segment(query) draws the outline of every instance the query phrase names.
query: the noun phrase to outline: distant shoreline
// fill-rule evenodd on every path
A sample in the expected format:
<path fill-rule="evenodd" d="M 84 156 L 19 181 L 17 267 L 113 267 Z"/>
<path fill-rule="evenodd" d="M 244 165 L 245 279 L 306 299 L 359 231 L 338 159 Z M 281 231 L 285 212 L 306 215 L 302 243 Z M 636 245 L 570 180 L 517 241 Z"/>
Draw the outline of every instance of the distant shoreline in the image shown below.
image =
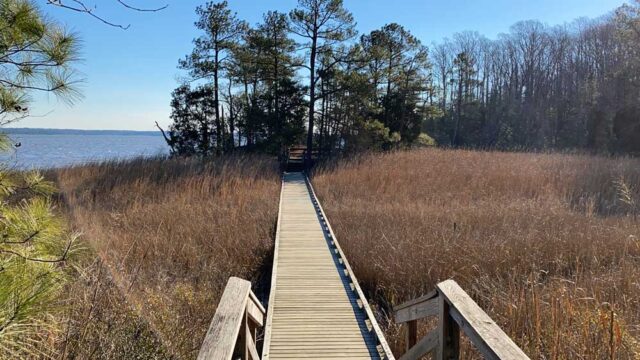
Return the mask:
<path fill-rule="evenodd" d="M 160 131 L 146 131 L 124 130 L 91 130 L 69 129 L 34 128 L 1 128 L 0 133 L 4 133 L 12 135 L 107 135 L 130 136 L 161 136 Z"/>

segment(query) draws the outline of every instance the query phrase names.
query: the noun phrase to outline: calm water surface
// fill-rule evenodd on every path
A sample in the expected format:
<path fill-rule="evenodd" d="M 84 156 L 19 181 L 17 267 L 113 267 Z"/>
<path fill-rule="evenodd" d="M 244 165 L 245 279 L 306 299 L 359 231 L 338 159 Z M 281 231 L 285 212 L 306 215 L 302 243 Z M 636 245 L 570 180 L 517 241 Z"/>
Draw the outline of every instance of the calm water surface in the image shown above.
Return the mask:
<path fill-rule="evenodd" d="M 168 148 L 163 138 L 159 135 L 107 135 L 100 134 L 96 135 L 76 134 L 9 134 L 12 140 L 22 145 L 9 154 L 0 155 L 0 160 L 4 163 L 14 167 L 24 169 L 60 167 L 94 161 L 117 159 L 124 159 L 142 156 L 150 156 L 168 154 Z"/>

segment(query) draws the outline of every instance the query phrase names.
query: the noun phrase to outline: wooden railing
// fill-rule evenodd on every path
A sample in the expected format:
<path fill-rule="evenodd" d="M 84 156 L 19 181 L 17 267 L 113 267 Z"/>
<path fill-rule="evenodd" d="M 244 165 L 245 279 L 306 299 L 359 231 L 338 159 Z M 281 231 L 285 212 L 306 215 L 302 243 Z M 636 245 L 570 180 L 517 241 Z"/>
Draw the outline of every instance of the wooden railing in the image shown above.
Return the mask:
<path fill-rule="evenodd" d="M 406 352 L 399 360 L 407 360 L 418 359 L 431 352 L 435 359 L 441 360 L 448 359 L 459 359 L 460 329 L 467 336 L 470 341 L 486 359 L 506 359 L 523 360 L 529 358 L 500 328 L 470 297 L 454 280 L 448 280 L 438 284 L 435 290 L 427 295 L 394 307 L 395 319 L 396 323 L 403 323 L 407 325 L 406 338 Z M 437 327 L 420 340 L 417 339 L 417 320 L 429 317 L 437 317 L 438 323 Z"/>
<path fill-rule="evenodd" d="M 258 327 L 263 327 L 265 310 L 251 290 L 251 283 L 240 278 L 230 277 L 217 309 L 199 352 L 197 360 L 216 360 L 245 359 L 260 360 L 256 346 L 256 331 Z"/>
<path fill-rule="evenodd" d="M 288 170 L 299 171 L 305 169 L 308 154 L 307 147 L 303 145 L 294 145 L 285 149 L 284 153 L 281 157 L 282 161 L 283 161 L 284 169 Z M 316 161 L 319 157 L 319 150 L 312 150 L 310 156 L 311 154 L 311 160 L 312 162 Z"/>

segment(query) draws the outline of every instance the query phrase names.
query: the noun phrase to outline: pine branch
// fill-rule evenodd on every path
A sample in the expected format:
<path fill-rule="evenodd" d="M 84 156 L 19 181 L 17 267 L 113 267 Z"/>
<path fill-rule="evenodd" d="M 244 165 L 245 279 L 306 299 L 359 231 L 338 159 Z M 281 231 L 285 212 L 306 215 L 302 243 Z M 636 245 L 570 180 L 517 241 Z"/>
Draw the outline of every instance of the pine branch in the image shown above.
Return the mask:
<path fill-rule="evenodd" d="M 23 255 L 18 252 L 12 250 L 4 249 L 0 249 L 0 254 L 4 253 L 12 255 L 17 256 L 27 261 L 37 262 L 42 263 L 61 263 L 66 261 L 68 254 L 73 243 L 74 239 L 73 238 L 69 240 L 63 253 L 59 258 L 55 259 L 46 259 L 34 257 L 27 256 Z"/>
<path fill-rule="evenodd" d="M 13 245 L 21 244 L 25 244 L 30 241 L 34 239 L 39 233 L 40 235 L 40 230 L 37 230 L 28 236 L 24 239 L 19 241 L 8 241 L 6 240 L 1 243 L 6 244 L 15 244 Z M 6 238 L 7 236 L 5 233 L 4 237 Z"/>

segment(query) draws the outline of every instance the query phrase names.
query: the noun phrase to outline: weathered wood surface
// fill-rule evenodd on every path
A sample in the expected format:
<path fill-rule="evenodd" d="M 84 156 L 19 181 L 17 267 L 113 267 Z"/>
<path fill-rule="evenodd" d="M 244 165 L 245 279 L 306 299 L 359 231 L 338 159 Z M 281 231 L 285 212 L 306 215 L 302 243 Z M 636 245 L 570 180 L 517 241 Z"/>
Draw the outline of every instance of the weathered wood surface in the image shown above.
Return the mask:
<path fill-rule="evenodd" d="M 459 359 L 460 333 L 464 332 L 472 343 L 486 359 L 505 360 L 530 360 L 527 356 L 500 328 L 468 295 L 454 280 L 447 280 L 436 285 L 436 289 L 429 294 L 394 307 L 395 323 L 405 323 L 407 327 L 406 352 L 399 360 L 415 360 L 430 352 L 435 352 L 435 360 Z M 438 316 L 437 328 L 416 343 L 416 325 L 417 320 L 431 316 Z"/>
<path fill-rule="evenodd" d="M 437 285 L 438 291 L 448 307 L 450 316 L 453 318 L 460 328 L 483 355 L 487 359 L 500 359 L 529 360 L 529 358 L 503 331 L 468 295 L 454 280 L 447 280 Z"/>
<path fill-rule="evenodd" d="M 231 359 L 245 318 L 247 302 L 250 301 L 251 283 L 242 279 L 231 277 L 228 282 L 217 309 L 201 347 L 198 356 L 198 360 L 226 360 Z M 261 317 L 264 312 L 260 315 L 253 315 Z"/>
<path fill-rule="evenodd" d="M 447 302 L 445 298 L 440 293 L 439 300 L 439 321 L 437 330 L 438 334 L 438 340 L 437 359 L 442 360 L 458 359 L 460 350 L 460 328 L 458 323 L 454 321 L 450 314 L 451 304 Z"/>
<path fill-rule="evenodd" d="M 294 146 L 290 147 L 287 151 L 287 165 L 292 166 L 299 165 L 304 163 L 305 157 L 307 154 L 307 150 L 306 146 L 297 145 L 299 146 Z M 317 159 L 319 154 L 318 150 L 312 150 L 310 155 L 313 160 Z"/>
<path fill-rule="evenodd" d="M 419 341 L 417 344 L 411 346 L 406 352 L 399 360 L 414 360 L 422 358 L 425 355 L 436 350 L 439 344 L 439 335 L 437 331 L 433 330 Z"/>
<path fill-rule="evenodd" d="M 394 307 L 395 317 L 395 323 L 403 323 L 413 321 L 427 317 L 437 315 L 439 310 L 438 294 L 435 290 L 427 295 Z"/>
<path fill-rule="evenodd" d="M 345 274 L 343 262 L 339 260 L 328 232 L 324 229 L 303 175 L 299 173 L 285 173 L 281 197 L 270 299 L 262 359 L 321 358 L 339 358 L 362 359 L 380 358 L 376 338 L 371 332 L 371 324 L 364 309 L 359 306 L 359 299 L 353 289 L 352 280 Z"/>
<path fill-rule="evenodd" d="M 381 329 L 378 324 L 365 296 L 361 288 L 347 259 L 327 218 L 326 214 L 315 193 L 313 188 L 309 183 L 309 189 L 312 196 L 312 200 L 317 209 L 322 226 L 324 227 L 340 263 L 344 266 L 345 274 L 350 277 L 351 285 L 352 289 L 357 295 L 360 306 L 365 312 L 369 324 L 371 332 L 376 338 L 379 348 L 380 353 L 388 360 L 395 360 L 392 352 L 387 342 Z"/>

